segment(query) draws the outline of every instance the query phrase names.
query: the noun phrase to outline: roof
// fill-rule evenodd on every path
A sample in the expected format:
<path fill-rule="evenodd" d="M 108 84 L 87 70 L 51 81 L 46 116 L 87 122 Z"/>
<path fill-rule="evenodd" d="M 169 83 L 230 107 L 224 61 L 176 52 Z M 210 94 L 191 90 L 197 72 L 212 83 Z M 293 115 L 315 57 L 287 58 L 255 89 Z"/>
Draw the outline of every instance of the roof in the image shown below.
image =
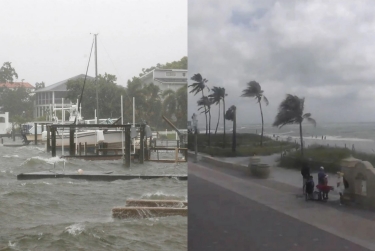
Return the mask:
<path fill-rule="evenodd" d="M 163 83 L 187 83 L 187 78 L 155 78 L 155 80 Z"/>
<path fill-rule="evenodd" d="M 182 72 L 186 72 L 189 70 L 185 69 L 162 69 L 159 68 L 155 69 L 151 71 L 148 72 L 140 77 L 140 79 L 144 78 L 149 75 L 152 75 L 154 71 L 163 71 L 168 72 L 166 71 Z"/>
<path fill-rule="evenodd" d="M 69 80 L 73 80 L 83 78 L 83 79 L 85 78 L 85 74 L 81 74 L 70 78 L 56 83 L 45 87 L 46 88 L 41 88 L 35 91 L 36 92 L 40 92 L 57 91 L 66 91 L 66 85 Z M 87 79 L 91 79 L 93 80 L 96 78 L 89 76 L 87 76 Z"/>
<path fill-rule="evenodd" d="M 11 83 L 0 83 L 0 87 L 13 88 L 17 88 L 21 87 L 28 88 L 36 88 L 29 83 L 27 82 L 13 82 Z"/>

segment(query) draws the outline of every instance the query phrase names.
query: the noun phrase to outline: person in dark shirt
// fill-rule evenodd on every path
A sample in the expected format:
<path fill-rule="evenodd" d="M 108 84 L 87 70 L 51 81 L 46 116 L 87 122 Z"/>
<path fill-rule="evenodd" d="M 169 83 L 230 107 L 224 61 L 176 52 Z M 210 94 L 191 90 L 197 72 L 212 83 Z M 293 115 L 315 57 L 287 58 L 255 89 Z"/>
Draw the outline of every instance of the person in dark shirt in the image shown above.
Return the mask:
<path fill-rule="evenodd" d="M 309 166 L 307 162 L 304 162 L 302 165 L 301 172 L 303 179 L 303 194 L 305 194 L 305 191 L 306 183 L 310 176 L 310 170 Z"/>

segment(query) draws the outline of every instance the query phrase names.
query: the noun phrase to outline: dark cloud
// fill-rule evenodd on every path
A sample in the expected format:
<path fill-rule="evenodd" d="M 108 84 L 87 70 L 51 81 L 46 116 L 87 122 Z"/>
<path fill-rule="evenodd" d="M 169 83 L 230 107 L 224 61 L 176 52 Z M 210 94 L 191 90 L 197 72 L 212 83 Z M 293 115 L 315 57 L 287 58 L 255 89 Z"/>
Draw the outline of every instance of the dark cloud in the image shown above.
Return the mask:
<path fill-rule="evenodd" d="M 260 123 L 259 107 L 252 101 L 239 97 L 247 82 L 254 80 L 260 83 L 271 105 L 264 107 L 265 122 L 272 123 L 277 111 L 278 106 L 287 93 L 306 98 L 306 111 L 311 112 L 318 121 L 374 121 L 373 114 L 375 91 L 373 87 L 375 78 L 375 48 L 373 44 L 375 36 L 375 22 L 372 14 L 375 8 L 370 1 L 362 1 L 359 5 L 349 1 L 336 2 L 316 1 L 311 2 L 285 1 L 269 1 L 265 4 L 259 4 L 260 1 L 217 1 L 221 4 L 212 5 L 210 1 L 191 1 L 189 5 L 189 74 L 200 73 L 209 80 L 208 85 L 225 87 L 229 95 L 227 99 L 228 108 L 231 104 L 238 106 L 238 111 L 243 112 L 239 118 L 240 122 Z M 189 114 L 196 111 L 196 96 L 189 98 Z"/>

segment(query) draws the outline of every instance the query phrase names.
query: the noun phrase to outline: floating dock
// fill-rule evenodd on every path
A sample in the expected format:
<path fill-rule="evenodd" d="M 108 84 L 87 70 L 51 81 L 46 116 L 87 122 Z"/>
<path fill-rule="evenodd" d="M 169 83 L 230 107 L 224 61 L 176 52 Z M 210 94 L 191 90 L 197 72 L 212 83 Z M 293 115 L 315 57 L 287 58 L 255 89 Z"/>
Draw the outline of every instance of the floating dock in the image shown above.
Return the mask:
<path fill-rule="evenodd" d="M 18 180 L 49 179 L 64 178 L 76 179 L 94 181 L 109 181 L 122 180 L 143 179 L 147 179 L 168 178 L 174 178 L 180 180 L 185 180 L 189 179 L 187 175 L 135 175 L 119 174 L 115 174 L 112 172 L 94 172 L 86 171 L 81 174 L 77 172 L 64 172 L 42 171 L 44 172 L 22 173 L 16 176 Z"/>
<path fill-rule="evenodd" d="M 121 219 L 132 218 L 151 218 L 156 217 L 179 216 L 188 216 L 188 201 L 166 200 L 150 200 L 134 199 L 130 199 L 126 201 L 126 207 L 116 207 L 112 209 L 112 217 Z"/>

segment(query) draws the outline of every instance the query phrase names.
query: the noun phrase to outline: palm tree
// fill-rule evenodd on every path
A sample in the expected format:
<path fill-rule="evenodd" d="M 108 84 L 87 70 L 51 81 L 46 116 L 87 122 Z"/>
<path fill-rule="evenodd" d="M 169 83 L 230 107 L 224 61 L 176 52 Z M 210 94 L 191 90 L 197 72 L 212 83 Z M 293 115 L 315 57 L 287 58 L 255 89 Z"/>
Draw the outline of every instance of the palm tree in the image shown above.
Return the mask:
<path fill-rule="evenodd" d="M 281 127 L 287 124 L 299 124 L 300 130 L 301 152 L 302 157 L 303 155 L 303 145 L 302 124 L 303 120 L 306 119 L 316 127 L 316 121 L 311 117 L 311 113 L 307 113 L 303 114 L 304 110 L 304 103 L 305 99 L 291 94 L 287 94 L 286 98 L 281 103 L 279 107 L 279 111 L 275 119 L 273 126 Z"/>
<path fill-rule="evenodd" d="M 236 106 L 232 105 L 226 112 L 225 115 L 225 119 L 233 121 L 233 127 L 232 144 L 232 152 L 235 152 L 236 150 Z"/>
<path fill-rule="evenodd" d="M 169 118 L 175 117 L 176 110 L 177 104 L 176 95 L 175 91 L 171 90 L 172 89 L 168 89 L 164 91 L 163 91 L 162 95 L 161 95 L 164 100 L 163 99 L 162 110 L 164 115 Z M 175 122 L 173 118 L 173 122 Z"/>
<path fill-rule="evenodd" d="M 200 91 L 202 95 L 202 99 L 204 96 L 204 92 L 203 92 L 205 88 L 207 88 L 209 92 L 209 88 L 205 85 L 208 81 L 208 80 L 203 78 L 199 72 L 192 77 L 191 76 L 191 80 L 196 81 L 196 82 L 188 86 L 194 88 L 188 93 L 194 93 L 194 95 L 198 94 Z M 207 110 L 205 106 L 204 105 L 205 110 L 206 126 L 206 135 L 207 133 L 208 124 L 207 119 Z"/>
<path fill-rule="evenodd" d="M 259 83 L 255 81 L 249 81 L 251 82 L 247 83 L 248 87 L 247 88 L 243 90 L 243 95 L 242 93 L 241 97 L 254 97 L 257 101 L 259 104 L 261 114 L 262 126 L 261 135 L 261 139 L 260 146 L 262 146 L 263 138 L 264 123 L 263 116 L 262 108 L 261 103 L 262 98 L 267 106 L 269 104 L 268 100 L 263 94 L 263 92 L 265 91 L 261 90 L 261 87 Z"/>
<path fill-rule="evenodd" d="M 198 106 L 200 106 L 201 107 L 197 110 L 200 110 L 204 107 L 205 110 L 201 112 L 207 114 L 208 112 L 209 118 L 209 125 L 208 130 L 209 128 L 208 139 L 208 146 L 210 146 L 210 138 L 211 120 L 211 115 L 210 111 L 211 107 L 211 103 L 210 99 L 206 96 L 203 96 L 202 98 L 197 101 Z"/>
<path fill-rule="evenodd" d="M 178 122 L 175 124 L 177 125 L 181 128 L 185 128 L 187 124 L 187 104 L 188 106 L 187 97 L 188 99 L 187 85 L 182 86 L 184 87 L 179 88 L 176 92 L 177 105 L 176 110 L 176 115 Z"/>
<path fill-rule="evenodd" d="M 226 136 L 226 132 L 225 117 L 225 98 L 228 94 L 225 93 L 225 88 L 221 88 L 221 92 L 220 93 L 222 97 L 223 105 L 223 119 L 224 127 L 223 142 L 223 148 L 225 148 Z"/>
<path fill-rule="evenodd" d="M 218 118 L 217 125 L 215 131 L 215 135 L 217 134 L 218 124 L 219 126 L 220 114 L 220 108 L 221 98 L 222 100 L 220 93 L 220 87 L 214 87 L 211 89 L 213 92 L 213 93 L 207 96 L 210 98 L 210 101 L 212 104 L 219 105 Z"/>

